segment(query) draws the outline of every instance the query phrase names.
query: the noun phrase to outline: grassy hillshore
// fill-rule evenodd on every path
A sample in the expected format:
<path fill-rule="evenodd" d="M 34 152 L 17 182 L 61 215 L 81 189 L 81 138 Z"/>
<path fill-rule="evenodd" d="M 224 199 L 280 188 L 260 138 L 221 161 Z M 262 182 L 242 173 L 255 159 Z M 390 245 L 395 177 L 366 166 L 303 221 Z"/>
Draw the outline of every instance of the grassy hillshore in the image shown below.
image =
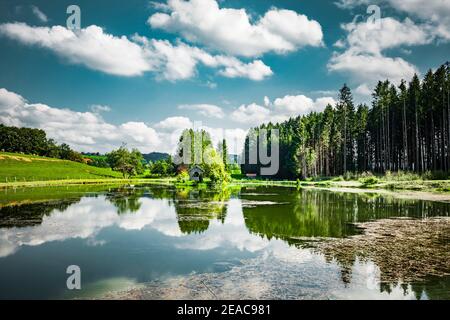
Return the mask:
<path fill-rule="evenodd" d="M 65 160 L 29 155 L 0 152 L 0 188 L 5 187 L 30 187 L 53 186 L 68 185 L 91 184 L 105 184 L 151 182 L 158 183 L 169 183 L 172 179 L 145 179 L 142 177 L 138 177 L 131 179 L 124 179 L 121 173 L 113 171 L 109 168 L 100 168 L 81 163 Z"/>
<path fill-rule="evenodd" d="M 176 178 L 145 178 L 141 176 L 130 179 L 123 179 L 121 174 L 108 168 L 100 168 L 80 163 L 64 160 L 28 155 L 0 152 L 0 188 L 11 187 L 32 187 L 78 185 L 112 184 L 123 183 L 135 184 L 142 183 L 172 184 L 176 182 Z M 352 177 L 345 179 L 341 177 L 327 178 L 305 181 L 289 181 L 232 179 L 231 185 L 244 186 L 277 186 L 332 189 L 332 190 L 345 189 L 362 189 L 367 190 L 412 191 L 431 192 L 445 194 L 450 192 L 450 180 L 432 180 L 412 174 L 405 174 L 401 176 L 388 174 L 383 176 L 362 178 Z"/>

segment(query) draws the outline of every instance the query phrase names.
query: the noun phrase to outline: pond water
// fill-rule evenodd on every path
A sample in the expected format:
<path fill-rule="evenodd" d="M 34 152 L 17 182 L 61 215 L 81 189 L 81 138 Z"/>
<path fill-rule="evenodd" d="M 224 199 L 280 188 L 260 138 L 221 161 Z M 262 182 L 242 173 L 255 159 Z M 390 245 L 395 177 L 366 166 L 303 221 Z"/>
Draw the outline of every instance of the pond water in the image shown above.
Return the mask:
<path fill-rule="evenodd" d="M 343 238 L 362 233 L 353 223 L 393 217 L 423 218 L 433 216 L 449 216 L 450 204 L 415 200 L 399 200 L 375 194 L 360 194 L 276 187 L 232 188 L 218 191 L 174 188 L 161 186 L 105 187 L 83 187 L 2 190 L 0 194 L 0 299 L 32 298 L 36 299 L 111 298 L 186 299 L 194 298 L 255 299 L 450 299 L 450 277 L 431 278 L 415 283 L 384 283 L 380 281 L 383 270 L 373 262 L 356 257 L 352 266 L 344 266 L 312 249 L 311 244 L 329 238 Z M 75 264 L 81 268 L 81 290 L 68 290 L 66 268 Z"/>

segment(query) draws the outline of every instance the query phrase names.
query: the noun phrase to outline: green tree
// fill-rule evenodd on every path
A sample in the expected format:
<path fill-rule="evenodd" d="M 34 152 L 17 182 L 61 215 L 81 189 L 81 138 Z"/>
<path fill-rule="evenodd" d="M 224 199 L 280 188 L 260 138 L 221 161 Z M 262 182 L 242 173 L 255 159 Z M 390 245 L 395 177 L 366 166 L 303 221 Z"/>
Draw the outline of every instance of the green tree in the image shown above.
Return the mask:
<path fill-rule="evenodd" d="M 111 152 L 107 154 L 107 160 L 113 170 L 116 171 L 121 172 L 124 178 L 131 177 L 140 174 L 144 173 L 143 157 L 141 153 L 136 149 L 134 149 L 130 152 L 124 145 L 118 149 Z"/>

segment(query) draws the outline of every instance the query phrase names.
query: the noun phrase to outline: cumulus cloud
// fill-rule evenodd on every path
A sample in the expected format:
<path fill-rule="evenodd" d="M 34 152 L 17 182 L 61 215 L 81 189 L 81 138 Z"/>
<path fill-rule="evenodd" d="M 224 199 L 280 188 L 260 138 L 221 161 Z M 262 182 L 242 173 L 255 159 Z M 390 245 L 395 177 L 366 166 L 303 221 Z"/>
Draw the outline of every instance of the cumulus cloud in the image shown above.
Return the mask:
<path fill-rule="evenodd" d="M 335 99 L 331 97 L 322 97 L 315 100 L 312 99 L 303 95 L 287 95 L 283 97 L 275 99 L 273 103 L 271 103 L 269 98 L 265 96 L 265 107 L 254 103 L 247 105 L 242 105 L 231 113 L 231 119 L 237 122 L 244 123 L 250 126 L 255 126 L 269 122 L 275 123 L 284 121 L 292 117 L 295 117 L 307 114 L 314 111 L 318 112 L 323 110 L 328 104 L 334 106 L 336 103 Z"/>
<path fill-rule="evenodd" d="M 115 75 L 124 76 L 132 76 L 141 75 L 145 72 L 151 70 L 151 66 L 147 60 L 142 49 L 136 44 L 128 40 L 125 36 L 117 37 L 104 33 L 102 28 L 93 25 L 81 30 L 77 33 L 62 26 L 44 27 L 33 27 L 23 23 L 7 23 L 0 25 L 0 33 L 8 37 L 28 45 L 36 45 L 51 50 L 61 57 L 68 59 L 70 63 L 82 64 L 92 69 Z"/>
<path fill-rule="evenodd" d="M 156 128 L 163 130 L 170 131 L 176 130 L 179 129 L 183 130 L 187 128 L 192 128 L 193 124 L 189 118 L 185 117 L 170 117 L 156 124 Z"/>
<path fill-rule="evenodd" d="M 247 105 L 242 105 L 231 113 L 231 119 L 236 122 L 245 123 L 249 125 L 256 125 L 265 122 L 270 119 L 271 111 L 270 109 L 259 105 L 254 103 Z"/>
<path fill-rule="evenodd" d="M 378 28 L 371 24 L 365 22 L 356 24 L 352 23 L 344 24 L 343 29 L 348 32 L 346 43 L 352 52 L 358 53 L 362 52 L 374 54 L 378 54 L 384 50 L 404 46 L 423 45 L 431 42 L 432 38 L 423 26 L 415 24 L 411 19 L 407 18 L 401 21 L 388 17 L 380 19 L 380 27 Z"/>
<path fill-rule="evenodd" d="M 207 67 L 217 69 L 220 75 L 231 78 L 241 77 L 257 81 L 262 80 L 272 75 L 272 70 L 260 60 L 253 61 L 246 63 L 234 57 L 219 55 L 214 56 L 201 49 L 179 42 L 175 45 L 166 40 L 149 39 L 136 35 L 129 40 L 126 36 L 118 37 L 105 33 L 103 29 L 97 26 L 93 25 L 76 32 L 61 26 L 45 27 L 35 27 L 22 23 L 8 23 L 0 25 L 0 34 L 27 45 L 34 45 L 50 50 L 71 63 L 83 65 L 91 69 L 113 75 L 129 77 L 142 75 L 147 72 L 154 72 L 158 79 L 172 81 L 188 79 L 197 75 L 197 65 L 202 64 Z"/>
<path fill-rule="evenodd" d="M 446 41 L 450 40 L 450 2 L 443 0 L 409 0 L 407 1 L 401 0 L 340 0 L 336 3 L 340 8 L 347 9 L 351 9 L 359 6 L 372 4 L 385 5 L 389 6 L 400 12 L 409 14 L 411 16 L 419 18 L 428 26 L 429 26 L 428 31 L 434 35 Z"/>
<path fill-rule="evenodd" d="M 408 18 L 401 21 L 391 18 L 382 18 L 378 27 L 365 22 L 344 24 L 342 27 L 347 33 L 347 38 L 338 40 L 337 47 L 344 51 L 334 53 L 327 66 L 330 71 L 335 72 L 340 72 L 349 75 L 354 85 L 358 86 L 358 90 L 359 94 L 369 94 L 370 90 L 366 90 L 380 80 L 388 79 L 397 84 L 403 79 L 410 79 L 415 73 L 419 73 L 417 67 L 400 57 L 389 57 L 385 55 L 385 50 L 410 46 L 429 44 L 433 39 L 425 27 L 416 24 Z"/>
<path fill-rule="evenodd" d="M 59 142 L 67 143 L 76 149 L 82 151 L 93 151 L 106 152 L 121 145 L 123 142 L 127 142 L 130 147 L 136 147 L 145 152 L 153 151 L 161 145 L 161 141 L 157 132 L 152 128 L 141 122 L 128 122 L 117 126 L 106 122 L 97 113 L 89 112 L 79 112 L 68 109 L 53 108 L 44 104 L 34 103 L 28 103 L 24 98 L 17 94 L 0 88 L 0 123 L 8 125 L 40 128 L 46 131 L 49 136 Z"/>
<path fill-rule="evenodd" d="M 431 29 L 435 36 L 439 37 L 446 41 L 450 40 L 450 2 L 442 0 L 411 0 L 407 1 L 395 0 L 389 0 L 390 4 L 396 9 L 418 17 L 424 21 L 429 23 L 432 27 Z"/>
<path fill-rule="evenodd" d="M 401 79 L 410 79 L 415 73 L 419 73 L 418 69 L 415 66 L 401 58 L 392 58 L 381 55 L 357 54 L 348 51 L 341 54 L 335 54 L 331 59 L 328 65 L 329 70 L 342 72 L 350 75 L 355 83 L 362 83 L 361 85 L 370 86 L 380 80 L 388 79 L 395 83 L 399 83 Z"/>
<path fill-rule="evenodd" d="M 246 78 L 257 81 L 263 80 L 273 74 L 271 68 L 265 65 L 262 61 L 258 60 L 251 62 L 245 63 L 234 57 L 219 55 L 212 55 L 202 49 L 179 42 L 175 46 L 166 40 L 162 40 L 148 39 L 137 35 L 132 38 L 142 45 L 146 55 L 152 61 L 153 69 L 159 72 L 160 78 L 172 81 L 182 79 L 187 79 L 195 76 L 198 64 L 202 64 L 207 67 L 219 69 L 219 74 L 229 78 Z"/>
<path fill-rule="evenodd" d="M 215 106 L 217 105 L 205 104 L 194 104 L 192 105 L 182 105 L 178 106 L 178 109 L 183 110 L 195 111 L 196 112 L 204 117 L 222 119 L 225 115 L 221 107 Z"/>
<path fill-rule="evenodd" d="M 259 81 L 265 79 L 273 74 L 271 68 L 266 65 L 260 60 L 256 60 L 250 63 L 244 64 L 236 59 L 231 59 L 224 65 L 225 67 L 224 69 L 219 71 L 219 73 L 226 77 L 231 78 L 248 78 L 255 81 Z"/>
<path fill-rule="evenodd" d="M 252 19 L 245 9 L 220 8 L 217 0 L 193 0 L 189 1 L 177 0 L 169 0 L 164 8 L 163 12 L 158 12 L 149 17 L 148 22 L 151 27 L 162 29 L 169 32 L 181 34 L 188 41 L 204 45 L 214 50 L 247 57 L 259 56 L 268 52 L 284 53 L 294 51 L 306 46 L 322 46 L 323 35 L 321 25 L 316 21 L 294 11 L 273 8 L 257 19 Z"/>
<path fill-rule="evenodd" d="M 194 123 L 187 117 L 177 116 L 167 118 L 151 126 L 143 122 L 127 122 L 117 125 L 106 122 L 101 116 L 98 111 L 104 111 L 108 107 L 96 105 L 92 107 L 96 112 L 79 112 L 68 109 L 57 108 L 37 103 L 29 103 L 24 97 L 0 87 L 0 123 L 11 126 L 39 128 L 45 130 L 49 137 L 60 143 L 67 143 L 76 150 L 90 152 L 108 152 L 120 146 L 125 142 L 129 148 L 136 148 L 145 153 L 158 151 L 171 153 L 175 152 L 180 135 L 184 129 L 194 128 Z M 247 131 L 240 128 L 223 129 L 211 127 L 201 124 L 196 124 L 196 129 L 203 129 L 210 133 L 215 147 L 221 140 L 226 139 L 230 151 L 240 154 Z"/>

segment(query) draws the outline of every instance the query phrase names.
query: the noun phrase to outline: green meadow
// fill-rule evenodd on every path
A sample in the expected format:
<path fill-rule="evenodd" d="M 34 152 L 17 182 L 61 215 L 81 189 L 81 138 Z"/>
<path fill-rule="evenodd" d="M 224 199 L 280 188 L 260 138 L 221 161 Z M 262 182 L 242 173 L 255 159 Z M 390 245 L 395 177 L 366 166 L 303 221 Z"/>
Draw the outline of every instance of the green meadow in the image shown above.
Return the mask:
<path fill-rule="evenodd" d="M 42 157 L 10 153 L 0 153 L 0 183 L 23 182 L 58 180 L 65 180 L 106 179 L 121 178 L 122 176 L 119 172 L 115 172 L 108 168 L 100 168 L 91 166 L 81 163 L 71 161 Z"/>

